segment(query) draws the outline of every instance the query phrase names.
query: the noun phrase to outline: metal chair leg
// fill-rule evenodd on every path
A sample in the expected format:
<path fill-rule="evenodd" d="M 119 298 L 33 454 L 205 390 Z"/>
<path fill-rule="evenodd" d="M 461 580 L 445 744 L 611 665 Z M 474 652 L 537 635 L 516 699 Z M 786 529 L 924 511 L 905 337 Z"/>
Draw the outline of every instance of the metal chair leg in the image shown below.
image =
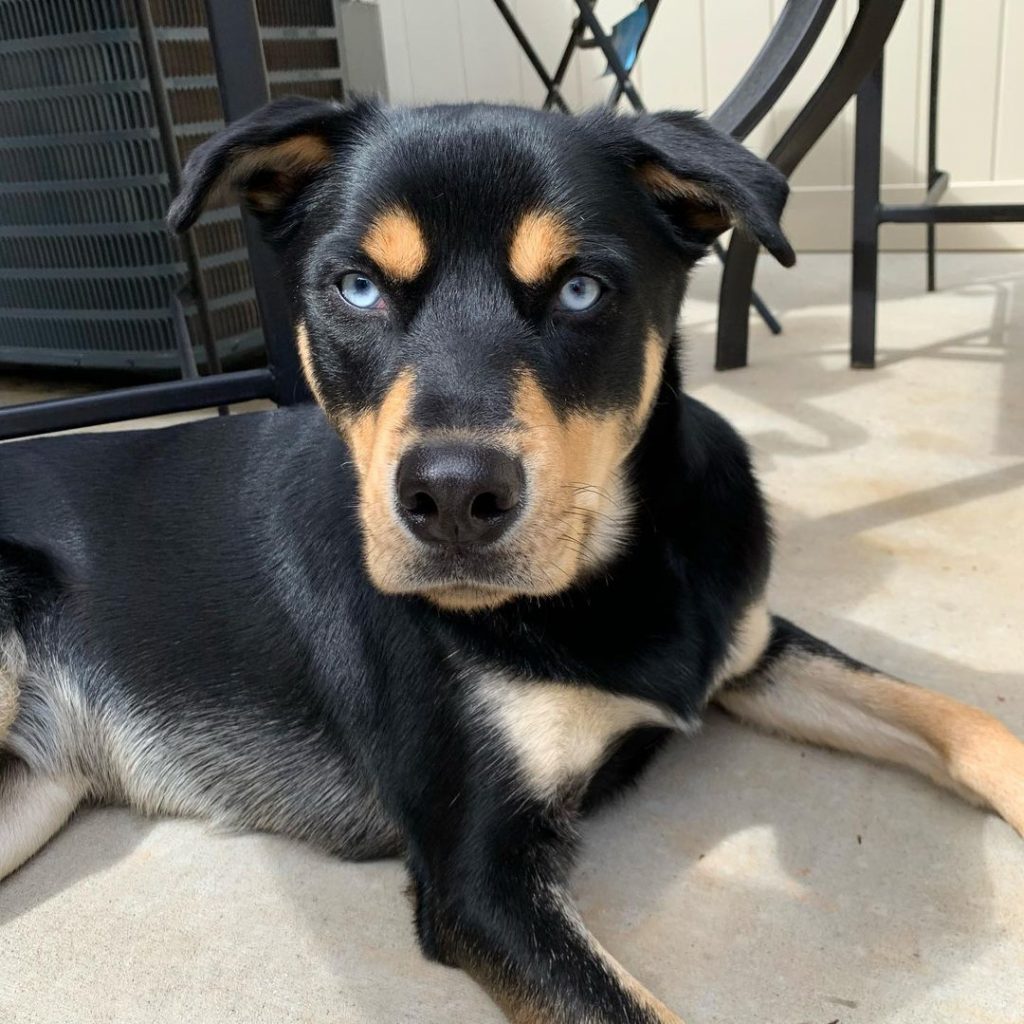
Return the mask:
<path fill-rule="evenodd" d="M 858 90 L 856 105 L 853 232 L 853 256 L 851 310 L 851 365 L 855 368 L 873 368 L 875 363 L 878 268 L 878 249 L 883 80 L 883 58 L 879 57 L 876 65 Z"/>
<path fill-rule="evenodd" d="M 768 156 L 768 160 L 789 177 L 810 149 L 839 113 L 877 62 L 903 4 L 903 0 L 861 0 L 859 12 L 840 52 L 826 76 Z M 722 370 L 746 365 L 749 337 L 747 310 L 750 305 L 757 247 L 747 236 L 735 233 L 730 245 L 720 289 L 716 366 Z"/>
<path fill-rule="evenodd" d="M 932 191 L 942 174 L 937 167 L 937 132 L 938 100 L 941 46 L 942 0 L 934 0 L 932 26 L 930 62 L 928 122 L 928 157 L 927 180 L 928 190 Z M 934 292 L 936 285 L 935 264 L 936 228 L 934 223 L 928 223 L 927 228 L 927 291 Z"/>

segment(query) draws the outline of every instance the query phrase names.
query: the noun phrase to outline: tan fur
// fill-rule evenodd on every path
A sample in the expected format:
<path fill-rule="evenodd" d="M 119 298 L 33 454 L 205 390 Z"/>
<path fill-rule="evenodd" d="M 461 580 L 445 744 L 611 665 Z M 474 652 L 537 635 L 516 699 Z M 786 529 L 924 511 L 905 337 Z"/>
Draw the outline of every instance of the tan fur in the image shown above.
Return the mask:
<path fill-rule="evenodd" d="M 644 364 L 640 398 L 633 417 L 638 435 L 642 431 L 652 410 L 661 385 L 666 354 L 666 345 L 654 328 L 650 328 L 647 333 L 644 355 Z"/>
<path fill-rule="evenodd" d="M 529 505 L 510 539 L 523 572 L 514 589 L 472 586 L 426 591 L 424 595 L 445 609 L 468 611 L 492 608 L 522 593 L 537 595 L 556 593 L 572 583 L 582 573 L 607 561 L 625 541 L 633 508 L 622 466 L 644 427 L 660 383 L 666 345 L 652 329 L 646 347 L 644 376 L 636 405 L 600 415 L 580 412 L 559 416 L 530 372 L 522 371 L 515 394 L 513 424 L 505 431 L 466 436 L 499 445 L 523 458 L 530 483 Z M 381 408 L 339 421 L 362 482 L 361 507 L 371 574 L 378 586 L 387 592 L 406 592 L 403 565 L 416 554 L 415 546 L 393 515 L 392 482 L 400 455 L 417 440 L 404 428 L 413 385 L 408 373 L 399 380 Z M 300 336 L 300 355 L 305 345 L 304 365 L 308 360 L 308 341 Z"/>
<path fill-rule="evenodd" d="M 24 646 L 14 633 L 0 636 L 0 750 L 3 746 L 3 739 L 16 717 L 19 709 L 20 691 L 19 678 L 26 668 L 26 658 Z"/>
<path fill-rule="evenodd" d="M 540 799 L 552 800 L 567 788 L 585 784 L 602 763 L 613 743 L 632 729 L 644 725 L 676 726 L 681 724 L 666 709 L 639 699 L 610 693 L 587 686 L 513 679 L 497 674 L 484 674 L 475 686 L 474 698 L 485 720 L 499 731 L 514 756 L 521 779 L 532 795 Z"/>
<path fill-rule="evenodd" d="M 404 554 L 403 535 L 394 511 L 393 480 L 400 455 L 415 441 L 408 431 L 408 418 L 415 391 L 414 374 L 407 369 L 399 374 L 379 407 L 349 418 L 339 418 L 339 428 L 347 440 L 359 481 L 360 495 L 359 505 L 364 537 L 364 554 L 369 574 L 382 590 L 389 591 L 394 587 L 395 562 Z"/>
<path fill-rule="evenodd" d="M 560 418 L 530 373 L 522 373 L 516 393 L 513 425 L 505 431 L 466 436 L 502 446 L 523 458 L 531 484 L 529 506 L 511 539 L 523 572 L 514 589 L 472 586 L 426 591 L 424 595 L 444 608 L 467 611 L 494 607 L 521 593 L 540 595 L 558 592 L 574 581 L 580 573 L 607 560 L 625 540 L 632 508 L 621 467 L 646 421 L 660 377 L 664 346 L 652 331 L 647 352 L 645 377 L 637 405 L 601 415 L 574 413 Z M 367 540 L 366 552 L 372 578 L 385 592 L 408 592 L 403 568 L 416 554 L 416 547 L 393 513 L 393 479 L 401 454 L 421 438 L 408 430 L 408 412 L 414 391 L 411 370 L 398 379 L 380 408 L 337 420 L 348 442 L 361 484 L 360 509 Z M 309 340 L 299 325 L 299 351 L 308 375 L 312 375 Z"/>
<path fill-rule="evenodd" d="M 304 321 L 300 320 L 295 325 L 296 344 L 304 376 L 312 394 L 317 402 L 322 408 L 325 404 L 324 397 L 317 378 L 310 348 L 308 329 Z"/>
<path fill-rule="evenodd" d="M 537 999 L 524 995 L 505 983 L 495 983 L 491 980 L 493 972 L 465 967 L 466 971 L 484 988 L 512 1024 L 597 1024 L 591 1018 L 581 1019 L 558 1010 L 541 1008 Z M 646 1010 L 652 1022 L 660 1024 L 686 1024 L 683 1020 L 652 994 L 601 947 L 589 932 L 587 938 L 595 953 L 604 963 L 609 973 L 638 1005 Z"/>
<path fill-rule="evenodd" d="M 525 285 L 536 285 L 548 280 L 575 252 L 575 243 L 571 232 L 560 216 L 551 211 L 534 211 L 524 214 L 514 230 L 509 250 L 509 265 L 515 277 Z"/>
<path fill-rule="evenodd" d="M 362 249 L 388 277 L 397 281 L 406 282 L 414 280 L 425 268 L 428 258 L 428 248 L 422 229 L 413 214 L 405 209 L 392 207 L 377 215 L 368 229 L 362 241 Z"/>
<path fill-rule="evenodd" d="M 516 445 L 526 465 L 532 492 L 528 534 L 532 540 L 531 562 L 541 574 L 531 593 L 556 593 L 574 580 L 582 570 L 606 559 L 617 545 L 624 541 L 631 510 L 621 471 L 636 436 L 633 416 L 627 409 L 599 414 L 580 412 L 561 417 L 547 399 L 535 377 L 528 371 L 522 372 L 514 403 Z"/>
<path fill-rule="evenodd" d="M 294 188 L 298 179 L 319 170 L 333 159 L 333 153 L 329 145 L 317 135 L 299 135 L 275 144 L 242 150 L 233 156 L 226 177 L 228 185 L 244 193 L 248 202 L 257 209 L 268 212 L 276 208 Z M 247 189 L 246 184 L 254 175 L 272 172 L 275 176 L 272 188 Z"/>
<path fill-rule="evenodd" d="M 0 743 L 17 715 L 20 691 L 17 679 L 13 673 L 0 666 Z"/>
<path fill-rule="evenodd" d="M 972 800 L 992 808 L 1024 836 L 1024 744 L 991 715 L 950 698 L 870 671 L 860 670 L 824 656 L 794 652 L 770 666 L 765 684 L 723 689 L 715 697 L 723 706 L 744 720 L 793 737 L 910 767 Z"/>
<path fill-rule="evenodd" d="M 679 177 L 659 164 L 649 163 L 638 167 L 634 175 L 641 184 L 659 196 L 686 200 L 693 205 L 691 224 L 701 230 L 714 231 L 719 233 L 726 230 L 735 223 L 733 216 L 725 209 L 717 196 L 700 183 Z"/>
<path fill-rule="evenodd" d="M 510 599 L 510 593 L 505 589 L 482 586 L 464 586 L 429 589 L 424 592 L 424 596 L 439 607 L 451 611 L 480 611 L 498 607 Z"/>
<path fill-rule="evenodd" d="M 686 1024 L 683 1020 L 648 990 L 634 977 L 591 936 L 591 941 L 625 990 L 630 993 L 637 1002 L 646 1009 L 659 1024 Z"/>

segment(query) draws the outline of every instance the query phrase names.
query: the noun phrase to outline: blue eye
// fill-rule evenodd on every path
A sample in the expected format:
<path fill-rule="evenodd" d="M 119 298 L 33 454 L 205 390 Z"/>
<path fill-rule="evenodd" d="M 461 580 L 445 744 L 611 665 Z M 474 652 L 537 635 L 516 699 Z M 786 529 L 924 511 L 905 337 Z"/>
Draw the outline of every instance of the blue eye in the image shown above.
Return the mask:
<path fill-rule="evenodd" d="M 338 285 L 338 290 L 347 303 L 359 309 L 368 309 L 383 305 L 379 290 L 370 278 L 362 274 L 353 272 L 344 275 Z"/>
<path fill-rule="evenodd" d="M 595 279 L 585 275 L 575 275 L 564 284 L 559 293 L 558 302 L 562 309 L 574 312 L 584 311 L 595 305 L 602 293 L 602 285 Z"/>

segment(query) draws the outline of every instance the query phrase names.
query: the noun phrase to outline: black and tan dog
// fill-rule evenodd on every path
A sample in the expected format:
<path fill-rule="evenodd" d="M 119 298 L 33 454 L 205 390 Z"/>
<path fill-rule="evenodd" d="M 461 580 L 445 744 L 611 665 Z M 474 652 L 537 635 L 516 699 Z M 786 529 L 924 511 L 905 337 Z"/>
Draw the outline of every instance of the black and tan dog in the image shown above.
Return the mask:
<path fill-rule="evenodd" d="M 159 431 L 31 441 L 0 447 L 0 876 L 30 857 L 83 801 L 119 801 L 148 813 L 189 815 L 308 840 L 342 857 L 406 857 L 420 942 L 428 956 L 470 971 L 516 1023 L 646 1024 L 681 1020 L 634 980 L 588 933 L 565 894 L 578 817 L 633 779 L 672 731 L 692 731 L 712 699 L 746 721 L 803 739 L 911 766 L 1024 828 L 1024 746 L 988 714 L 874 672 L 766 611 L 770 551 L 769 523 L 745 447 L 726 422 L 680 391 L 676 323 L 689 269 L 728 225 L 753 233 L 783 264 L 794 260 L 777 222 L 788 190 L 778 173 L 691 114 L 566 116 L 483 106 L 396 110 L 286 99 L 232 125 L 193 154 L 170 223 L 187 229 L 213 188 L 234 188 L 261 220 L 289 275 L 304 370 L 320 406 L 227 418 Z"/>

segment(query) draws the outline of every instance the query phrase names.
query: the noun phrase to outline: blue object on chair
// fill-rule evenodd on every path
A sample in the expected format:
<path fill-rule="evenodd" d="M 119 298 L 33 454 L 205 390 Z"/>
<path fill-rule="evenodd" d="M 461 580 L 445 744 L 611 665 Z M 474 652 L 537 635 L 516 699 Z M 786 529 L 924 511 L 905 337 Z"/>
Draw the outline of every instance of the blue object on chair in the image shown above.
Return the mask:
<path fill-rule="evenodd" d="M 642 0 L 637 8 L 614 25 L 609 35 L 610 40 L 624 67 L 627 71 L 631 70 L 637 59 L 640 41 L 650 21 L 650 16 L 646 0 Z M 609 64 L 602 76 L 615 73 Z"/>

